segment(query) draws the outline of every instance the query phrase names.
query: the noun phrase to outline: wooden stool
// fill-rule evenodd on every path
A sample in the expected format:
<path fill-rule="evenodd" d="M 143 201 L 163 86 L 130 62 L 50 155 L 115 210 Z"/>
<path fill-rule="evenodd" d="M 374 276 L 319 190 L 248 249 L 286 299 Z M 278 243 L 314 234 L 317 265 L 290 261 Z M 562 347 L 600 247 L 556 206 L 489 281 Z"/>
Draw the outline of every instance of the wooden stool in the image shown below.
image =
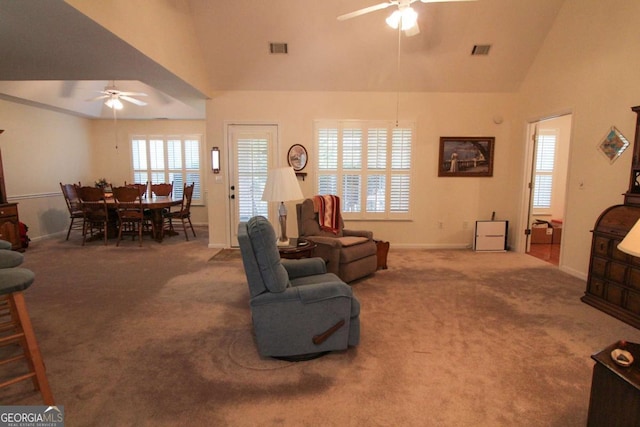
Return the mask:
<path fill-rule="evenodd" d="M 33 283 L 35 276 L 32 271 L 22 268 L 1 268 L 0 273 L 0 346 L 4 347 L 11 344 L 19 344 L 22 348 L 22 354 L 14 355 L 0 360 L 0 367 L 4 367 L 10 363 L 25 359 L 29 368 L 29 372 L 0 383 L 0 388 L 8 386 L 27 379 L 32 379 L 35 389 L 40 391 L 45 405 L 54 405 L 54 401 L 46 375 L 45 369 L 25 303 L 23 292 Z"/>

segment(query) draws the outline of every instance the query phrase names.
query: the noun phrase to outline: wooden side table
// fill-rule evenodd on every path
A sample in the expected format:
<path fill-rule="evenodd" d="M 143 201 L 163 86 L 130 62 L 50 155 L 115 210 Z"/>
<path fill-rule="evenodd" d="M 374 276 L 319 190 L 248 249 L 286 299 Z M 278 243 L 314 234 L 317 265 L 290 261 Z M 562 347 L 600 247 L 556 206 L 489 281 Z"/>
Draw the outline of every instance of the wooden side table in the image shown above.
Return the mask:
<path fill-rule="evenodd" d="M 613 344 L 596 354 L 592 355 L 592 359 L 596 362 L 594 366 L 587 424 L 588 427 L 637 426 L 640 421 L 640 345 L 630 342 L 620 346 L 620 342 Z M 620 367 L 612 360 L 610 355 L 612 350 L 621 347 L 630 352 L 634 358 L 634 363 L 628 367 Z"/>
<path fill-rule="evenodd" d="M 313 242 L 305 239 L 299 238 L 297 239 L 293 238 L 290 240 L 291 246 L 286 246 L 278 247 L 281 258 L 288 259 L 297 259 L 308 258 L 313 256 L 313 252 L 317 245 Z"/>

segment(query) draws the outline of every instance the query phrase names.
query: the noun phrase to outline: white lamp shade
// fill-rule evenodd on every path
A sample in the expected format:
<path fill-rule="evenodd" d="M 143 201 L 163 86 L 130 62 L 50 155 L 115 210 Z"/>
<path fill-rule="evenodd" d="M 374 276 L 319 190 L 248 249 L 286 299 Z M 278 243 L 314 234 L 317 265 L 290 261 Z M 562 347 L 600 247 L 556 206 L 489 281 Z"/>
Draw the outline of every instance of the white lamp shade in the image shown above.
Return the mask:
<path fill-rule="evenodd" d="M 618 244 L 617 248 L 621 251 L 636 257 L 640 257 L 640 220 L 638 220 L 622 241 Z"/>
<path fill-rule="evenodd" d="M 262 197 L 262 201 L 290 201 L 304 199 L 296 176 L 292 167 L 280 167 L 282 168 L 269 169 L 266 183 Z"/>

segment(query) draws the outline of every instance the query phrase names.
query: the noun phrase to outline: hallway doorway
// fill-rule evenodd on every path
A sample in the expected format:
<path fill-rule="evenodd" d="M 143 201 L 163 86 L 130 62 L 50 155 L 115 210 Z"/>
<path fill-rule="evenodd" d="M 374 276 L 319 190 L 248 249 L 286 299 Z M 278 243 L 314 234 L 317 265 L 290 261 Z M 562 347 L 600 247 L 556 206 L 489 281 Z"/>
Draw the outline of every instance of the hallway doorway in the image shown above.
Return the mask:
<path fill-rule="evenodd" d="M 571 137 L 572 115 L 568 114 L 540 120 L 529 124 L 529 142 L 530 164 L 529 199 L 527 223 L 526 228 L 530 231 L 527 235 L 526 253 L 557 266 L 560 264 L 563 225 L 565 225 L 565 212 L 566 192 L 569 158 L 569 149 Z"/>

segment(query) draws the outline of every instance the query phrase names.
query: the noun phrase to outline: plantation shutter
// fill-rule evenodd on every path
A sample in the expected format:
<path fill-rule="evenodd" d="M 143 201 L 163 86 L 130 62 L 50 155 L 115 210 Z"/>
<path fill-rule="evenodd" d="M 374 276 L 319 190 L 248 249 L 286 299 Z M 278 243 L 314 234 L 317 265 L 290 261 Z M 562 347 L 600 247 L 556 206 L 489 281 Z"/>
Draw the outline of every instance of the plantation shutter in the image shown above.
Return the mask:
<path fill-rule="evenodd" d="M 411 172 L 411 151 L 414 135 L 413 125 L 400 127 L 391 122 L 351 120 L 353 121 L 316 121 L 315 126 L 317 153 L 317 194 L 335 194 L 341 198 L 341 207 L 345 219 L 408 219 L 410 214 Z"/>
<path fill-rule="evenodd" d="M 537 138 L 536 149 L 535 170 L 533 196 L 533 208 L 546 210 L 551 208 L 551 203 L 553 187 L 553 176 L 555 160 L 556 144 L 557 137 L 555 133 L 545 133 L 541 131 Z"/>
<path fill-rule="evenodd" d="M 202 177 L 200 156 L 201 144 L 199 135 L 186 137 L 181 136 L 153 137 L 148 138 L 140 136 L 131 137 L 131 157 L 133 169 L 133 182 L 145 184 L 149 181 L 153 184 L 164 183 L 173 183 L 173 197 L 178 198 L 183 197 L 184 184 L 194 184 L 194 190 L 192 202 L 196 204 L 202 203 Z"/>
<path fill-rule="evenodd" d="M 239 138 L 237 142 L 237 167 L 238 187 L 236 196 L 238 197 L 238 214 L 241 221 L 248 221 L 251 217 L 260 215 L 268 218 L 268 202 L 261 200 L 266 182 L 268 169 L 268 140 L 260 138 Z"/>
<path fill-rule="evenodd" d="M 318 130 L 318 194 L 338 194 L 338 190 L 337 185 L 338 181 L 337 177 L 338 161 L 338 128 L 323 128 Z"/>
<path fill-rule="evenodd" d="M 410 174 L 411 160 L 411 145 L 413 137 L 411 129 L 395 128 L 392 133 L 391 168 L 390 195 L 390 212 L 395 213 L 409 213 L 410 187 L 411 176 Z"/>
<path fill-rule="evenodd" d="M 366 211 L 373 213 L 384 213 L 386 210 L 386 187 L 387 177 L 386 173 L 387 157 L 387 139 L 388 132 L 386 128 L 372 128 L 368 130 L 367 147 L 367 172 L 366 195 Z"/>

